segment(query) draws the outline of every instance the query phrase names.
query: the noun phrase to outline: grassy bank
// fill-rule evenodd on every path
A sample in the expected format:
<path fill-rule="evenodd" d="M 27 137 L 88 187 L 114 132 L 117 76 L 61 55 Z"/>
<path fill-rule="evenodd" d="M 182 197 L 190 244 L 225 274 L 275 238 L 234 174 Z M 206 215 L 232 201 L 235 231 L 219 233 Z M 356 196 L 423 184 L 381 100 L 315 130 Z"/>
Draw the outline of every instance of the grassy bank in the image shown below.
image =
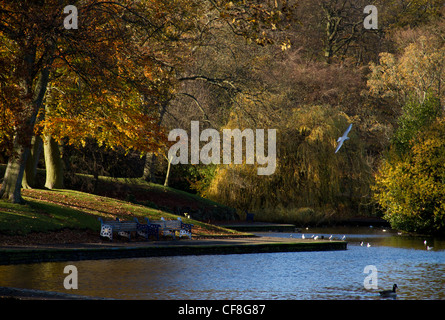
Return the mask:
<path fill-rule="evenodd" d="M 235 210 L 229 207 L 194 194 L 157 184 L 146 182 L 145 180 L 137 178 L 121 178 L 99 177 L 96 182 L 92 176 L 86 175 L 76 175 L 76 180 L 70 188 L 76 190 L 127 201 L 134 203 L 180 215 L 186 212 L 192 216 L 195 220 L 207 221 L 216 220 L 231 220 L 236 218 Z M 92 186 L 96 184 L 95 188 Z"/>
<path fill-rule="evenodd" d="M 132 220 L 136 217 L 142 222 L 146 216 L 151 220 L 159 220 L 162 216 L 166 219 L 176 219 L 177 216 L 165 211 L 125 201 L 72 190 L 50 190 L 35 189 L 31 190 L 23 190 L 22 194 L 27 203 L 24 205 L 12 204 L 6 201 L 0 201 L 0 234 L 14 236 L 23 236 L 33 233 L 42 233 L 65 230 L 90 230 L 98 233 L 100 228 L 99 217 L 105 220 L 113 220 L 117 218 L 124 220 Z M 194 225 L 193 235 L 201 237 L 212 236 L 231 236 L 244 235 L 241 233 L 184 217 L 183 221 Z"/>

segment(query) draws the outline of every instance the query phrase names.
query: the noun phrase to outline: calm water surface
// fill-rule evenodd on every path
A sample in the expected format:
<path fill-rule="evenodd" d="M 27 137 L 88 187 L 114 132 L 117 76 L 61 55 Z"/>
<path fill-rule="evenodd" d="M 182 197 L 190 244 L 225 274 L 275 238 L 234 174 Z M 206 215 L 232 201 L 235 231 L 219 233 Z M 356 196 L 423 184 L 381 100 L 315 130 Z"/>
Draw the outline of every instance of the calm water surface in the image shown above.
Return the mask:
<path fill-rule="evenodd" d="M 346 235 L 348 243 L 348 251 L 222 255 L 165 257 L 48 263 L 8 266 L 0 266 L 0 286 L 46 290 L 91 296 L 124 299 L 293 299 L 380 299 L 378 291 L 392 288 L 392 283 L 397 283 L 399 288 L 397 299 L 427 299 L 432 300 L 445 299 L 445 241 L 438 239 L 402 236 L 390 231 L 383 232 L 381 228 L 337 229 L 305 229 L 304 236 L 319 235 L 339 237 Z M 63 281 L 67 275 L 62 272 L 67 264 L 75 265 L 78 270 L 78 290 L 64 290 Z M 363 285 L 366 275 L 363 268 L 368 265 L 373 265 L 377 268 L 378 289 L 366 290 Z M 301 237 L 301 233 L 264 233 L 260 235 L 280 237 Z M 425 238 L 433 249 L 428 252 L 423 243 Z"/>

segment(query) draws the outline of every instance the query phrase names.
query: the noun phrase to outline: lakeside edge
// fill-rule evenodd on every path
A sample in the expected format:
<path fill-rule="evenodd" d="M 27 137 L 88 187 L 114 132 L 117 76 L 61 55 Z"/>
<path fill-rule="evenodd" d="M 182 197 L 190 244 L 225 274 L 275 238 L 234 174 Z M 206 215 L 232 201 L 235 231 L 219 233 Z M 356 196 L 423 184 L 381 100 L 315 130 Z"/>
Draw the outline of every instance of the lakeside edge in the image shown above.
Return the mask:
<path fill-rule="evenodd" d="M 237 254 L 260 253 L 287 252 L 322 251 L 347 250 L 347 242 L 343 241 L 288 241 L 282 242 L 270 241 L 270 242 L 262 240 L 257 243 L 248 242 L 234 243 L 221 241 L 221 243 L 215 244 L 201 244 L 197 242 L 194 244 L 150 245 L 132 246 L 115 246 L 107 247 L 103 246 L 96 248 L 87 247 L 67 248 L 5 248 L 0 248 L 0 265 L 69 261 L 115 259 L 169 256 L 200 255 Z"/>

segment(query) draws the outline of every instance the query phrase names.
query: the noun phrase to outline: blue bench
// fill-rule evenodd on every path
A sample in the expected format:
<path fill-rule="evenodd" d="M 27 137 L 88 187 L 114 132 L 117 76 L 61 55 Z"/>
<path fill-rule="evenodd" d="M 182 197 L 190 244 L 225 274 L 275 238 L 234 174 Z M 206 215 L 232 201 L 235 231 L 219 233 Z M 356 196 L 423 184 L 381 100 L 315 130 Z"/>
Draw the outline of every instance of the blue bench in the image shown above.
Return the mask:
<path fill-rule="evenodd" d="M 176 232 L 179 232 L 179 237 L 186 236 L 188 236 L 190 240 L 191 238 L 192 240 L 192 230 L 193 224 L 191 224 L 183 223 L 180 217 L 178 217 L 177 220 L 166 220 L 162 218 L 158 221 L 153 221 L 150 223 L 155 224 L 156 224 L 160 226 L 160 232 L 161 230 L 163 236 L 166 236 L 171 235 L 175 240 L 176 238 Z"/>
<path fill-rule="evenodd" d="M 118 217 L 113 221 L 104 221 L 100 218 L 98 218 L 101 223 L 101 227 L 100 236 L 109 238 L 111 242 L 113 239 L 113 233 L 117 233 L 120 236 L 127 237 L 131 241 L 131 232 L 137 232 L 137 223 L 134 221 L 120 221 Z"/>
<path fill-rule="evenodd" d="M 159 233 L 160 225 L 156 224 L 150 222 L 148 218 L 145 218 L 145 219 L 147 223 L 145 224 L 140 224 L 136 217 L 135 220 L 137 224 L 137 234 L 143 237 L 147 240 L 148 240 L 151 235 L 155 236 L 158 241 L 159 239 Z"/>
<path fill-rule="evenodd" d="M 111 221 L 104 221 L 100 218 L 97 219 L 101 222 L 101 227 L 100 236 L 106 238 L 113 240 L 113 233 L 116 233 L 121 236 L 126 237 L 131 241 L 131 233 L 135 232 L 137 236 L 141 236 L 148 240 L 150 236 L 155 236 L 158 241 L 161 231 L 163 236 L 172 235 L 175 240 L 176 238 L 176 232 L 179 232 L 179 237 L 187 236 L 192 240 L 192 224 L 187 224 L 182 222 L 181 218 L 174 220 L 167 220 L 163 219 L 159 221 L 151 221 L 147 218 L 145 218 L 146 224 L 139 223 L 138 219 L 134 217 L 134 221 L 122 221 L 118 219 Z"/>

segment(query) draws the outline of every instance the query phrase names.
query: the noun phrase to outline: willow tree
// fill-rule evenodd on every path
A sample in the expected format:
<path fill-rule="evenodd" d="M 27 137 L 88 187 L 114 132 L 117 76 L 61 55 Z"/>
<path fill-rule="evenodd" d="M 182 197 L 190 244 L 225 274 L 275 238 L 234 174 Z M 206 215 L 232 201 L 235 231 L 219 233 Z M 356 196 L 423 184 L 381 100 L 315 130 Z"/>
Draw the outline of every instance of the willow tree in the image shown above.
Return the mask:
<path fill-rule="evenodd" d="M 209 198 L 242 210 L 254 211 L 262 215 L 260 219 L 298 221 L 298 208 L 310 208 L 328 215 L 335 211 L 337 215 L 348 214 L 361 205 L 363 200 L 370 196 L 370 182 L 373 176 L 365 158 L 364 144 L 360 140 L 357 128 L 351 132 L 350 138 L 338 154 L 334 153 L 337 139 L 353 120 L 343 113 L 328 106 L 306 106 L 286 111 L 287 115 L 282 121 L 268 124 L 268 128 L 277 128 L 277 167 L 275 173 L 269 176 L 257 176 L 257 165 L 220 165 L 215 176 L 204 195 Z"/>

